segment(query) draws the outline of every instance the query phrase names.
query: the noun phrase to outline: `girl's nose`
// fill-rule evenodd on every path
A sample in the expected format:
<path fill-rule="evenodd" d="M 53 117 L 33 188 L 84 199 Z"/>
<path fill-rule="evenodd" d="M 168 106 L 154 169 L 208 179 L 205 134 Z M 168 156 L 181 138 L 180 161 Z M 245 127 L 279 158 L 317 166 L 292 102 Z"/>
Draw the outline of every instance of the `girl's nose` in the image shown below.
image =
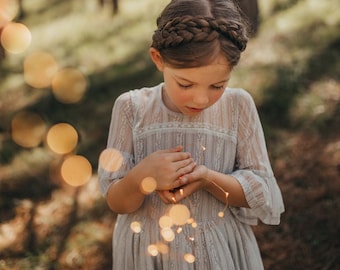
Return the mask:
<path fill-rule="evenodd" d="M 193 101 L 196 106 L 201 107 L 202 107 L 208 104 L 209 102 L 209 96 L 208 94 L 203 92 L 204 93 L 195 93 L 193 97 Z"/>

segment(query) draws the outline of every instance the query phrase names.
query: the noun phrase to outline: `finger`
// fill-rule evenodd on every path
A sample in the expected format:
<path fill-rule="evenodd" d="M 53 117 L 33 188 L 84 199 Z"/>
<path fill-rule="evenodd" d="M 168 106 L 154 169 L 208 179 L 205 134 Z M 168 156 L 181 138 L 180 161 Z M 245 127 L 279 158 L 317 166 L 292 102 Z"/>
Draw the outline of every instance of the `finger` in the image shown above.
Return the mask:
<path fill-rule="evenodd" d="M 168 198 L 164 192 L 165 191 L 157 191 L 158 196 L 160 197 L 163 202 L 167 204 L 171 203 L 171 199 Z"/>
<path fill-rule="evenodd" d="M 193 161 L 193 159 L 187 159 L 189 160 L 182 161 L 182 162 L 178 164 L 179 168 L 176 172 L 177 173 L 177 177 L 179 178 L 184 175 L 192 172 L 194 169 L 196 165 L 196 162 Z"/>
<path fill-rule="evenodd" d="M 173 192 L 166 190 L 168 191 L 163 191 L 163 195 L 166 199 L 168 204 L 169 203 L 177 203 L 176 198 L 175 200 L 175 196 Z"/>
<path fill-rule="evenodd" d="M 177 152 L 179 152 L 183 151 L 184 147 L 180 145 L 178 146 L 177 146 L 173 149 Z"/>
<path fill-rule="evenodd" d="M 188 152 L 177 152 L 175 153 L 171 153 L 169 154 L 170 156 L 171 161 L 174 162 L 189 160 L 190 160 L 191 156 L 192 155 Z"/>
<path fill-rule="evenodd" d="M 183 146 L 176 146 L 176 147 L 168 149 L 159 150 L 159 152 L 164 153 L 172 153 L 181 152 L 183 150 Z"/>
<path fill-rule="evenodd" d="M 185 167 L 195 164 L 194 160 L 192 158 L 189 158 L 185 159 L 174 162 L 174 164 L 177 169 L 177 171 Z"/>
<path fill-rule="evenodd" d="M 176 191 L 184 185 L 188 183 L 187 178 L 181 176 L 178 178 L 173 182 L 172 182 L 170 190 L 175 191 Z"/>
<path fill-rule="evenodd" d="M 189 194 L 187 194 L 187 191 L 184 186 L 180 188 L 173 194 L 174 198 L 174 199 L 176 202 L 177 203 L 186 198 Z"/>
<path fill-rule="evenodd" d="M 194 182 L 183 186 L 176 191 L 174 195 L 175 199 L 177 203 L 189 196 L 195 192 L 200 188 L 200 184 L 198 182 Z"/>

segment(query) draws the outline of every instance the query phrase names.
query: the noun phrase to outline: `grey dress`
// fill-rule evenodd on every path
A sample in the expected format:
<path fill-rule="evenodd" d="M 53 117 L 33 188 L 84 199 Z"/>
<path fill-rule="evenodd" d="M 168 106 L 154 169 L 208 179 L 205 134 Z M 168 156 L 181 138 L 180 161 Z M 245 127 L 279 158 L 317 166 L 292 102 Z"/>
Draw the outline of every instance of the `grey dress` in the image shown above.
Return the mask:
<path fill-rule="evenodd" d="M 113 270 L 138 270 L 167 269 L 182 270 L 190 269 L 203 270 L 263 269 L 261 257 L 251 226 L 256 225 L 259 220 L 267 224 L 280 224 L 280 215 L 284 210 L 281 193 L 273 174 L 268 157 L 262 129 L 253 99 L 245 90 L 227 88 L 222 96 L 215 104 L 194 117 L 190 117 L 169 110 L 162 101 L 162 85 L 130 91 L 118 97 L 113 108 L 107 148 L 113 148 L 119 151 L 123 158 L 122 166 L 115 172 L 107 171 L 99 165 L 99 185 L 101 193 L 105 196 L 110 185 L 116 180 L 121 178 L 136 164 L 152 152 L 182 145 L 199 164 L 203 164 L 213 170 L 231 175 L 238 180 L 243 189 L 250 208 L 228 207 L 203 189 L 180 202 L 187 206 L 198 227 L 188 224 L 172 226 L 175 237 L 173 241 L 165 241 L 161 235 L 159 220 L 169 210 L 169 205 L 162 202 L 155 192 L 147 195 L 143 204 L 138 210 L 130 214 L 118 215 L 113 236 Z M 168 247 L 153 255 L 148 254 L 149 245 Z M 134 221 L 140 224 L 141 232 L 135 232 L 129 227 Z M 194 260 L 188 262 L 184 254 L 190 254 Z M 223 217 L 217 216 L 221 210 L 225 212 Z"/>

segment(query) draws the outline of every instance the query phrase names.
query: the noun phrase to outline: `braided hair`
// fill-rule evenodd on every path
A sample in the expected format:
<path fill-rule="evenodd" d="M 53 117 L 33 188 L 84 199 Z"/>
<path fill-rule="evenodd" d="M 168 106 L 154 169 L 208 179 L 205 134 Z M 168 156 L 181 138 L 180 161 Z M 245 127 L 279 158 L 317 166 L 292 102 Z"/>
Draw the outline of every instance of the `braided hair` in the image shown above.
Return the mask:
<path fill-rule="evenodd" d="M 207 64 L 219 54 L 222 53 L 226 58 L 231 66 L 235 66 L 239 61 L 241 52 L 245 50 L 248 39 L 246 25 L 236 5 L 230 0 L 172 0 L 164 10 L 157 20 L 157 24 L 158 28 L 154 33 L 151 46 L 160 51 L 164 62 L 174 67 L 183 68 L 202 66 Z"/>

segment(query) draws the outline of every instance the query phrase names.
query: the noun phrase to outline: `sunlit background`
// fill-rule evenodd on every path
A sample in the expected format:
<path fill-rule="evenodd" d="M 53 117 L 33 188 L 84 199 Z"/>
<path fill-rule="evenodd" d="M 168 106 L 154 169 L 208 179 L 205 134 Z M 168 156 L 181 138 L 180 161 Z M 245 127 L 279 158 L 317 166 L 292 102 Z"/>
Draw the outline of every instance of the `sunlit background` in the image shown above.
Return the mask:
<path fill-rule="evenodd" d="M 98 190 L 97 173 L 98 161 L 107 171 L 114 172 L 122 165 L 122 157 L 116 149 L 105 149 L 112 106 L 116 97 L 127 90 L 157 84 L 162 78 L 149 59 L 148 51 L 157 16 L 168 0 L 121 0 L 115 10 L 111 1 L 85 0 L 0 0 L 0 269 L 111 269 L 111 238 L 115 215 L 109 211 Z M 338 215 L 340 208 L 340 107 L 340 17 L 338 0 L 259 0 L 259 22 L 240 63 L 234 72 L 230 85 L 247 89 L 255 98 L 266 135 L 269 154 L 285 200 L 286 210 L 280 227 L 260 226 L 254 229 L 258 238 L 266 269 L 335 269 L 340 266 L 338 255 L 340 251 L 336 239 L 340 229 Z M 174 204 L 156 223 L 161 228 L 162 240 L 149 245 L 146 256 L 156 256 L 169 253 L 169 245 L 185 226 L 197 227 L 192 211 L 184 205 Z M 155 191 L 157 182 L 148 176 L 141 183 L 141 191 L 147 195 Z M 135 220 L 130 227 L 133 232 L 142 234 L 143 224 Z M 195 262 L 194 254 L 184 253 L 179 258 L 190 264 Z M 224 213 L 222 209 L 216 216 L 221 219 Z"/>

